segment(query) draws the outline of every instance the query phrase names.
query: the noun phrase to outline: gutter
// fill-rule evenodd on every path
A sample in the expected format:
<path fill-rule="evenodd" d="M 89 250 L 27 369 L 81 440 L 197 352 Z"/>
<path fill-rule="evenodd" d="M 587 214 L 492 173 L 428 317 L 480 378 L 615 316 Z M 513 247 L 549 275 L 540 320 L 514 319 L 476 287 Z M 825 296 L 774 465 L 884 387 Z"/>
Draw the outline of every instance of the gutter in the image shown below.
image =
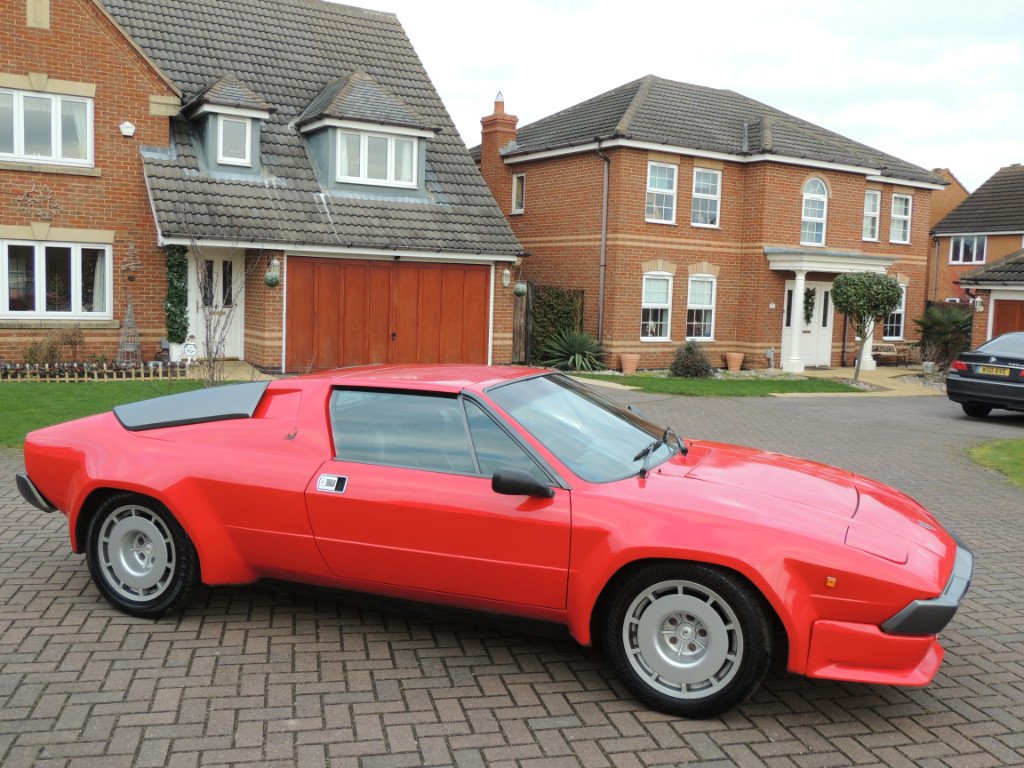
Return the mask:
<path fill-rule="evenodd" d="M 603 338 L 603 326 L 607 257 L 607 235 L 608 213 L 610 158 L 601 148 L 601 139 L 596 139 L 597 146 L 595 153 L 604 161 L 602 193 L 601 229 L 600 246 L 597 329 L 597 341 L 601 342 Z"/>

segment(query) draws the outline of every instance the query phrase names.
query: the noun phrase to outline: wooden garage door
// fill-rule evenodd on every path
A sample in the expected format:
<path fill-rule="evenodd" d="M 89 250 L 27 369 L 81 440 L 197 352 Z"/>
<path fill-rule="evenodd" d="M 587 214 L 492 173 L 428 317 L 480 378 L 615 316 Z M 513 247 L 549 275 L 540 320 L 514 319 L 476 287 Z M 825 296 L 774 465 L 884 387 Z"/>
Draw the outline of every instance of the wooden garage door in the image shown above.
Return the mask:
<path fill-rule="evenodd" d="M 1018 300 L 998 300 L 993 301 L 993 337 L 1011 331 L 1024 331 L 1024 301 Z"/>
<path fill-rule="evenodd" d="M 454 362 L 487 363 L 490 268 L 478 265 L 423 264 L 289 257 L 287 280 L 287 325 L 286 370 L 291 371 L 315 370 L 371 363 L 443 363 Z"/>

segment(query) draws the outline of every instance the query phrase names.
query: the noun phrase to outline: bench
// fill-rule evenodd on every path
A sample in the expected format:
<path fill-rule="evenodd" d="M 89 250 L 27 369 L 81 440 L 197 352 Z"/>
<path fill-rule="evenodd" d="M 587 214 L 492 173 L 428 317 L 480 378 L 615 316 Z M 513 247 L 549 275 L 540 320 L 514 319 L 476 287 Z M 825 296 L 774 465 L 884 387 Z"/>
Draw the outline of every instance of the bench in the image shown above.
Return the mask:
<path fill-rule="evenodd" d="M 886 363 L 893 365 L 906 365 L 908 362 L 908 352 L 906 346 L 898 346 L 892 343 L 875 343 L 872 349 L 872 356 L 879 364 Z"/>

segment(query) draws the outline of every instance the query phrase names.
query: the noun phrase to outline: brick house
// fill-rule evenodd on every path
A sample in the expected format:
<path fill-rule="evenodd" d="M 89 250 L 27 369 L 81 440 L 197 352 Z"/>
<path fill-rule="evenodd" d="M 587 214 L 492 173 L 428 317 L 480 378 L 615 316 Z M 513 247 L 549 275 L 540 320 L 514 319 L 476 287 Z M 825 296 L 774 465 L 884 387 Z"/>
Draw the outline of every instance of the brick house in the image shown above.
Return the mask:
<path fill-rule="evenodd" d="M 168 115 L 177 111 L 181 92 L 98 4 L 89 0 L 21 0 L 5 3 L 4 24 L 0 26 L 0 361 L 20 362 L 26 346 L 57 329 L 80 326 L 87 341 L 81 355 L 115 355 L 128 292 L 132 294 L 144 345 L 154 352 L 164 334 L 163 298 L 167 288 L 139 152 L 139 146 L 166 143 Z"/>
<path fill-rule="evenodd" d="M 1000 169 L 931 228 L 935 244 L 933 256 L 937 278 L 937 301 L 950 300 L 970 304 L 975 310 L 972 343 L 973 347 L 1005 331 L 1024 330 L 1024 275 L 1020 265 L 1024 243 L 1024 165 L 1014 164 Z"/>
<path fill-rule="evenodd" d="M 268 369 L 294 371 L 372 362 L 509 361 L 513 296 L 502 275 L 522 252 L 394 15 L 312 0 L 198 0 L 186 3 L 136 0 L 19 0 L 25 18 L 48 17 L 48 27 L 5 30 L 3 54 L 16 87 L 0 82 L 0 117 L 5 92 L 13 94 L 16 128 L 41 87 L 33 67 L 38 50 L 48 57 L 40 77 L 78 82 L 108 76 L 79 107 L 68 107 L 63 126 L 77 119 L 95 140 L 95 150 L 71 163 L 84 181 L 41 186 L 36 152 L 18 146 L 0 178 L 20 195 L 42 186 L 50 191 L 52 227 L 78 221 L 107 237 L 105 257 L 72 247 L 72 314 L 52 311 L 40 274 L 51 267 L 37 253 L 34 312 L 21 309 L 26 301 L 5 288 L 0 324 L 81 325 L 92 348 L 112 353 L 123 314 L 126 264 L 133 264 L 131 289 L 145 358 L 153 358 L 165 333 L 162 305 L 166 291 L 165 245 L 188 247 L 190 328 L 203 350 L 203 319 L 216 316 L 223 325 L 224 354 Z M 41 204 L 20 203 L 2 222 L 23 228 L 3 235 L 27 235 Z M 94 305 L 86 306 L 87 282 L 102 299 L 103 319 L 93 320 Z M 134 137 L 123 137 L 117 127 L 127 119 L 136 126 Z M 10 340 L 2 354 L 16 357 L 20 341 Z M 54 115 L 65 102 L 51 97 Z M 151 94 L 159 110 L 151 117 Z M 79 233 L 76 244 L 93 242 Z"/>
<path fill-rule="evenodd" d="M 612 354 L 639 353 L 641 367 L 665 367 L 684 339 L 700 340 L 717 365 L 726 352 L 744 352 L 747 367 L 776 366 L 791 370 L 853 362 L 855 336 L 831 307 L 831 282 L 839 273 L 868 270 L 893 274 L 905 288 L 904 305 L 876 330 L 878 339 L 911 340 L 915 330 L 907 315 L 924 308 L 930 197 L 946 183 L 926 170 L 730 91 L 712 89 L 646 76 L 519 129 L 499 98 L 493 113 L 482 119 L 482 143 L 471 151 L 521 244 L 531 253 L 523 268 L 530 281 L 585 289 L 585 323 Z M 873 365 L 867 344 L 865 365 Z"/>

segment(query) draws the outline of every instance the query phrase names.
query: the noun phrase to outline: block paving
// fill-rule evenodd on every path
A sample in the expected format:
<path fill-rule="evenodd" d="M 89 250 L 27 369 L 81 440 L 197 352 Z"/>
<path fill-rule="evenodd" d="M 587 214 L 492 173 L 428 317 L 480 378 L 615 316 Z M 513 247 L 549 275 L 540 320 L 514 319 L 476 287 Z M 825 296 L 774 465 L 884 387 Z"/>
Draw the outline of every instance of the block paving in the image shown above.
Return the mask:
<path fill-rule="evenodd" d="M 672 765 L 807 768 L 854 766 L 961 768 L 1024 765 L 1023 492 L 967 459 L 966 447 L 986 440 L 1024 436 L 1024 414 L 969 421 L 945 398 L 800 398 L 696 399 L 611 391 L 613 398 L 635 403 L 651 418 L 691 436 L 733 441 L 835 463 L 891 483 L 919 499 L 971 545 L 977 557 L 974 582 L 963 607 L 944 634 L 947 657 L 933 684 L 920 690 L 808 680 L 775 669 L 751 701 L 724 716 L 702 721 L 679 720 L 649 711 L 625 694 L 597 651 L 577 646 L 562 630 L 482 617 L 451 615 L 271 585 L 218 588 L 184 614 L 150 622 L 121 615 L 98 596 L 82 558 L 70 553 L 63 516 L 42 514 L 19 498 L 11 476 L 22 466 L 17 451 L 0 455 L 0 606 L 0 764 L 6 768 L 264 766 L 395 768 L 403 766 L 631 768 Z"/>

